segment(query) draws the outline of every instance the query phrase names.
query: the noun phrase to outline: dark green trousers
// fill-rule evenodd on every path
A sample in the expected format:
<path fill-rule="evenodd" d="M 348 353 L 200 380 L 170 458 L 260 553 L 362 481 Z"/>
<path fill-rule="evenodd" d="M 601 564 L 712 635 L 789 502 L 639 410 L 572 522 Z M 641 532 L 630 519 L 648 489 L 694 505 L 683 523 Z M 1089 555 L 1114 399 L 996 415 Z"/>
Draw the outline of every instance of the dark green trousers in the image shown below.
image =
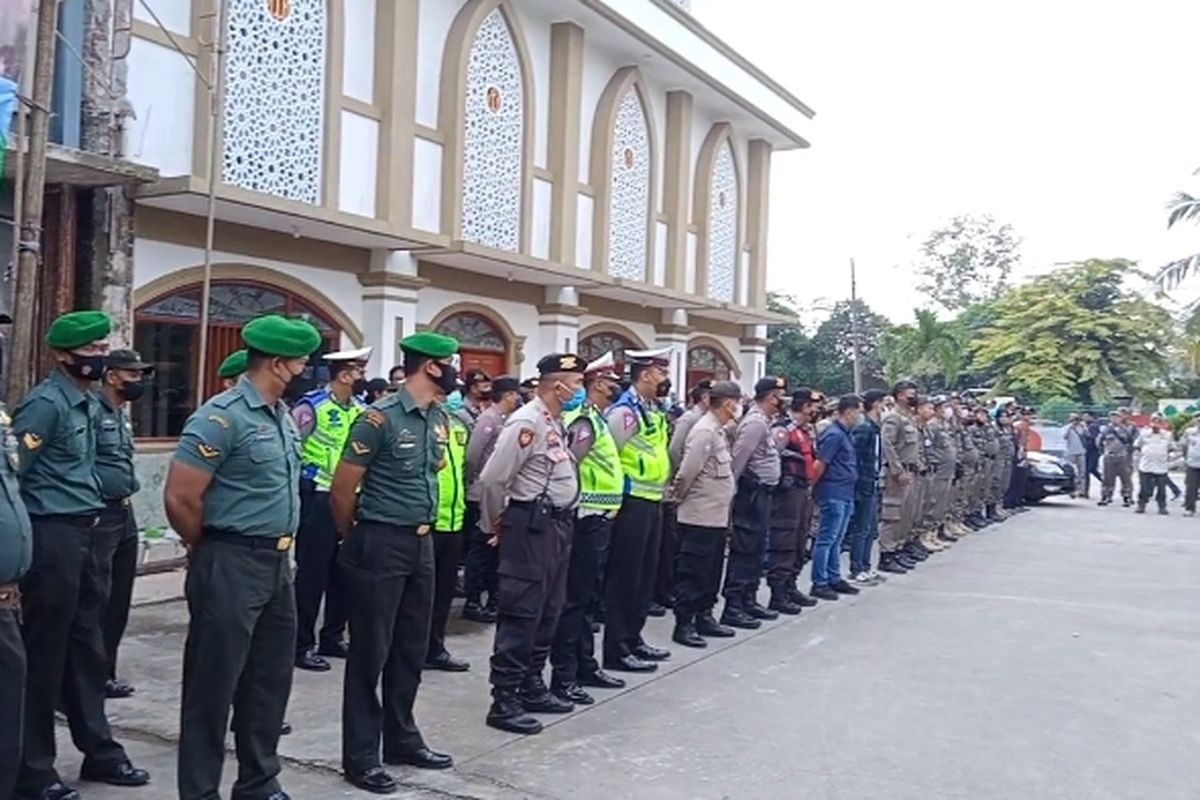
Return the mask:
<path fill-rule="evenodd" d="M 179 800 L 219 800 L 219 789 L 231 706 L 238 771 L 231 797 L 235 800 L 262 800 L 280 789 L 277 747 L 292 683 L 297 614 L 288 552 L 272 549 L 270 540 L 257 541 L 260 549 L 206 536 L 191 554 L 185 588 L 190 618 L 185 647 L 178 766 Z"/>
<path fill-rule="evenodd" d="M 0 608 L 0 718 L 6 721 L 0 725 L 0 798 L 11 798 L 21 760 L 25 676 L 26 668 L 25 653 L 18 621 L 18 610 L 13 608 Z"/>

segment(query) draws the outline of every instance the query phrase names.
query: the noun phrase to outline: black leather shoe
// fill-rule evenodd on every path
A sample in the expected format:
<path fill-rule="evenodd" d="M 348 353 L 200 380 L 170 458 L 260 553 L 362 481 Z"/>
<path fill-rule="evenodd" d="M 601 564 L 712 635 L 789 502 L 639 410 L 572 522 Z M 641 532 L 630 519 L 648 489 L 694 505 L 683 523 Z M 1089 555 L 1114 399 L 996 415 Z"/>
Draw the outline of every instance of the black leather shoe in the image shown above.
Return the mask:
<path fill-rule="evenodd" d="M 284 721 L 281 726 L 281 736 L 285 736 L 290 735 L 293 731 L 292 725 L 286 721 Z"/>
<path fill-rule="evenodd" d="M 533 713 L 556 714 L 566 714 L 574 710 L 574 703 L 556 695 L 543 686 L 540 692 L 533 693 L 527 692 L 522 692 L 522 706 L 526 712 Z"/>
<path fill-rule="evenodd" d="M 295 661 L 295 667 L 302 670 L 316 672 L 327 672 L 331 670 L 331 665 L 326 659 L 309 650 L 297 654 Z"/>
<path fill-rule="evenodd" d="M 769 606 L 769 609 L 785 615 L 793 616 L 802 613 L 803 607 L 793 602 L 783 592 L 773 593 Z"/>
<path fill-rule="evenodd" d="M 855 595 L 860 593 L 860 590 L 844 580 L 840 580 L 831 586 L 837 593 L 847 595 Z"/>
<path fill-rule="evenodd" d="M 632 654 L 627 654 L 615 660 L 606 660 L 604 664 L 604 669 L 619 671 L 641 673 L 647 673 L 656 671 L 658 667 L 657 663 L 645 661 Z"/>
<path fill-rule="evenodd" d="M 633 654 L 644 661 L 664 661 L 669 659 L 671 655 L 669 650 L 652 646 L 643 642 L 634 649 Z"/>
<path fill-rule="evenodd" d="M 361 773 L 344 772 L 344 777 L 347 782 L 362 790 L 377 794 L 390 794 L 398 790 L 398 785 L 393 776 L 381 767 L 373 767 Z"/>
<path fill-rule="evenodd" d="M 461 614 L 462 618 L 466 620 L 487 624 L 496 622 L 496 614 L 477 603 L 472 603 L 468 602 L 463 606 Z"/>
<path fill-rule="evenodd" d="M 810 592 L 811 596 L 815 597 L 821 600 L 831 601 L 835 601 L 839 599 L 839 593 L 831 586 L 823 585 L 813 586 Z"/>
<path fill-rule="evenodd" d="M 710 613 L 697 616 L 695 626 L 696 630 L 701 636 L 717 638 L 730 638 L 736 635 L 735 631 L 731 628 L 718 623 Z"/>
<path fill-rule="evenodd" d="M 146 785 L 150 780 L 150 774 L 144 770 L 135 768 L 128 759 L 117 763 L 97 765 L 85 761 L 80 771 L 80 780 L 124 787 L 134 787 Z"/>
<path fill-rule="evenodd" d="M 571 683 L 553 686 L 551 690 L 554 695 L 566 702 L 578 705 L 591 705 L 595 702 L 593 697 L 588 693 L 577 683 Z"/>
<path fill-rule="evenodd" d="M 812 598 L 797 588 L 793 588 L 789 591 L 791 602 L 805 608 L 818 606 L 818 601 Z"/>
<path fill-rule="evenodd" d="M 272 793 L 265 798 L 265 800 L 291 800 L 291 796 L 282 790 L 277 791 Z"/>
<path fill-rule="evenodd" d="M 130 697 L 135 693 L 135 689 L 132 685 L 125 681 L 120 679 L 110 679 L 106 681 L 105 690 L 105 695 L 107 699 L 122 699 Z"/>
<path fill-rule="evenodd" d="M 895 560 L 901 567 L 909 571 L 916 569 L 920 562 L 906 554 L 901 553 L 896 555 Z"/>
<path fill-rule="evenodd" d="M 918 545 L 909 545 L 901 550 L 903 554 L 911 559 L 918 561 L 925 561 L 929 556 L 929 552 Z"/>
<path fill-rule="evenodd" d="M 748 630 L 753 630 L 761 627 L 761 621 L 752 617 L 743 610 L 738 608 L 732 608 L 726 607 L 721 619 L 721 624 L 733 628 L 738 628 Z"/>
<path fill-rule="evenodd" d="M 647 612 L 648 616 L 661 618 L 665 616 L 667 611 L 666 607 L 658 603 L 651 603 Z"/>
<path fill-rule="evenodd" d="M 908 569 L 901 565 L 899 560 L 890 554 L 886 554 L 879 559 L 878 571 L 895 574 L 907 574 Z"/>
<path fill-rule="evenodd" d="M 608 674 L 599 669 L 594 672 L 586 674 L 582 674 L 578 676 L 578 682 L 581 686 L 608 689 L 620 689 L 625 687 L 626 683 L 624 680 Z"/>
<path fill-rule="evenodd" d="M 431 658 L 427 658 L 424 667 L 425 669 L 449 672 L 464 672 L 469 671 L 470 667 L 469 663 L 455 658 L 447 651 L 443 650 L 441 653 Z"/>
<path fill-rule="evenodd" d="M 706 648 L 708 645 L 707 641 L 699 635 L 694 625 L 688 624 L 684 625 L 676 625 L 672 635 L 672 640 L 677 643 L 687 647 L 696 648 Z"/>
<path fill-rule="evenodd" d="M 25 796 L 22 800 L 80 800 L 81 796 L 78 791 L 60 782 L 56 782 L 42 790 L 39 794 Z"/>
<path fill-rule="evenodd" d="M 770 621 L 777 620 L 780 616 L 778 612 L 766 608 L 756 602 L 751 602 L 746 604 L 744 611 L 755 619 Z"/>
<path fill-rule="evenodd" d="M 602 625 L 598 622 L 594 622 L 591 624 L 591 628 L 593 635 L 598 634 L 601 630 Z"/>
<path fill-rule="evenodd" d="M 494 694 L 494 699 L 486 718 L 486 724 L 491 727 L 508 732 L 526 735 L 539 734 L 543 729 L 542 723 L 527 713 L 521 704 L 518 693 L 512 690 L 496 690 Z"/>
<path fill-rule="evenodd" d="M 344 659 L 348 657 L 348 644 L 341 640 L 324 643 L 317 650 L 317 655 L 329 658 L 333 658 Z"/>
<path fill-rule="evenodd" d="M 385 763 L 391 765 L 405 765 L 423 769 L 436 770 L 446 769 L 453 766 L 453 759 L 450 755 L 436 752 L 426 747 L 422 747 L 416 750 L 397 754 L 387 754 L 384 758 Z"/>

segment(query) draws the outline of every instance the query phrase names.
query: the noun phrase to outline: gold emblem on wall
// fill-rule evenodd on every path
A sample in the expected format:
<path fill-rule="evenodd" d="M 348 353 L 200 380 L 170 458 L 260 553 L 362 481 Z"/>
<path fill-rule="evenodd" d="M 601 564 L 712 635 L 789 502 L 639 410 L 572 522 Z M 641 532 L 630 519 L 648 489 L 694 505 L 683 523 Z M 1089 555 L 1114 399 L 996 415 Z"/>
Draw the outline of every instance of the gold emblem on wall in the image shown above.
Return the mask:
<path fill-rule="evenodd" d="M 498 87 L 493 86 L 489 86 L 486 91 L 486 97 L 485 99 L 487 107 L 492 113 L 497 113 L 501 110 L 503 103 L 502 95 Z"/>
<path fill-rule="evenodd" d="M 277 20 L 282 21 L 286 19 L 290 14 L 291 8 L 291 4 L 290 0 L 265 0 L 268 13 Z"/>
<path fill-rule="evenodd" d="M 623 156 L 623 160 L 626 168 L 633 168 L 636 158 L 635 154 L 632 148 L 627 147 L 624 151 Z"/>
<path fill-rule="evenodd" d="M 721 191 L 719 194 L 719 205 L 721 208 L 725 208 L 727 204 L 727 197 L 725 191 Z"/>

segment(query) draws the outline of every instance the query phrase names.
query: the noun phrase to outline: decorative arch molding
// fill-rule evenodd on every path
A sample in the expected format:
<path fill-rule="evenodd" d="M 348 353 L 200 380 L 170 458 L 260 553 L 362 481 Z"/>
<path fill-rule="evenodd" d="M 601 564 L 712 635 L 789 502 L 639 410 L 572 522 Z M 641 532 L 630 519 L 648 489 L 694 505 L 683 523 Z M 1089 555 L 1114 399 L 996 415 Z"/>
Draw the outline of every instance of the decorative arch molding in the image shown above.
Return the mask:
<path fill-rule="evenodd" d="M 597 193 L 593 207 L 593 244 L 592 269 L 606 273 L 610 271 L 612 207 L 614 188 L 613 169 L 616 128 L 622 107 L 630 93 L 640 107 L 648 141 L 648 195 L 645 205 L 645 237 L 643 282 L 650 282 L 654 263 L 655 235 L 656 188 L 658 184 L 658 138 L 651 96 L 638 67 L 626 66 L 617 70 L 601 95 L 593 121 L 590 151 L 589 181 Z"/>
<path fill-rule="evenodd" d="M 446 306 L 433 317 L 428 324 L 416 325 L 418 330 L 436 331 L 447 319 L 459 314 L 473 314 L 485 319 L 505 338 L 507 361 L 512 368 L 517 370 L 524 360 L 524 345 L 527 337 L 517 334 L 505 318 L 490 307 L 472 302 L 459 302 Z"/>
<path fill-rule="evenodd" d="M 364 338 L 361 328 L 347 313 L 322 292 L 306 282 L 275 269 L 234 262 L 224 262 L 211 265 L 211 281 L 252 281 L 276 287 L 302 297 L 335 322 L 355 347 L 362 347 Z M 157 278 L 134 290 L 133 297 L 135 309 L 166 295 L 203 282 L 204 270 L 203 265 L 176 270 Z"/>
<path fill-rule="evenodd" d="M 515 4 L 510 0 L 468 0 L 459 11 L 451 26 L 443 53 L 439 99 L 439 131 L 443 138 L 441 209 L 442 231 L 455 241 L 463 239 L 463 216 L 467 77 L 471 47 L 481 26 L 491 13 L 498 11 L 506 24 L 516 52 L 521 75 L 522 93 L 522 154 L 518 253 L 529 253 L 532 224 L 532 185 L 535 114 L 534 72 L 528 46 L 518 20 Z"/>
<path fill-rule="evenodd" d="M 648 349 L 644 339 L 629 328 L 619 323 L 608 321 L 593 324 L 579 331 L 576 341 L 581 341 L 597 334 L 611 334 L 622 337 L 634 345 L 635 349 L 644 350 Z"/>
<path fill-rule="evenodd" d="M 699 151 L 695 172 L 693 202 L 693 220 L 698 230 L 696 261 L 696 294 L 709 298 L 710 252 L 713 240 L 712 212 L 714 200 L 712 192 L 714 173 L 723 146 L 728 146 L 734 173 L 736 212 L 734 216 L 732 283 L 731 302 L 739 297 L 739 264 L 742 250 L 745 182 L 745 172 L 733 135 L 732 125 L 726 121 L 715 124 L 706 137 Z"/>
<path fill-rule="evenodd" d="M 690 354 L 692 350 L 700 348 L 707 348 L 718 354 L 726 363 L 729 368 L 732 379 L 739 379 L 741 375 L 739 363 L 730 350 L 719 340 L 710 336 L 698 335 L 688 340 L 687 345 L 686 363 L 690 363 Z"/>

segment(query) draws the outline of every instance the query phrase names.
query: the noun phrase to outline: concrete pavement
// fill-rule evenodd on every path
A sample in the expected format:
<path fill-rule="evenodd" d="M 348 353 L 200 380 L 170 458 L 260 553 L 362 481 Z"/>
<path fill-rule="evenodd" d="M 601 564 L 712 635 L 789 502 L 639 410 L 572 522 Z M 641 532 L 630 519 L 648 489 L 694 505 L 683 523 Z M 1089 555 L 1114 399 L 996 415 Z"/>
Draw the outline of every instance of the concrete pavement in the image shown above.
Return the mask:
<path fill-rule="evenodd" d="M 549 722 L 544 734 L 522 739 L 483 726 L 488 697 L 486 666 L 492 629 L 455 620 L 450 647 L 474 666 L 466 675 L 429 674 L 422 688 L 417 713 L 429 745 L 455 755 L 457 768 L 441 775 L 399 769 L 403 797 L 712 800 L 792 797 L 999 800 L 1194 800 L 1200 780 L 1196 712 L 1200 707 L 1200 584 L 1200 520 L 1160 517 L 1077 501 L 1057 501 L 965 540 L 906 576 L 699 652 L 679 648 L 656 676 L 632 679 L 624 692 L 593 692 L 602 702 Z M 110 717 L 138 763 L 154 771 L 155 782 L 139 791 L 82 785 L 85 799 L 173 798 L 179 672 L 186 619 L 182 603 L 166 602 L 137 608 L 122 653 L 122 675 L 139 687 L 135 698 L 109 703 Z M 286 787 L 295 800 L 368 796 L 342 782 L 336 772 L 340 747 L 340 671 L 323 675 L 297 672 L 289 717 L 297 732 L 282 741 Z M 648 641 L 669 646 L 670 620 L 651 620 Z M 73 777 L 80 761 L 63 732 L 63 775 Z"/>

